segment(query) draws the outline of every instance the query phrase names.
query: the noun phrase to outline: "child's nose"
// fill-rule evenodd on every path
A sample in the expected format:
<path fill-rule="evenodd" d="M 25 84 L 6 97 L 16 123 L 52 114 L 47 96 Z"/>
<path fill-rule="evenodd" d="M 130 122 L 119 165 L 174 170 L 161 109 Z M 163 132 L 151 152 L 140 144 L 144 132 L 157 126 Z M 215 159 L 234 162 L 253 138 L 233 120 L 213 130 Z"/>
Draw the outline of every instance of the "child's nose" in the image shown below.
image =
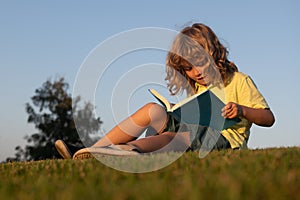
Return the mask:
<path fill-rule="evenodd" d="M 202 69 L 199 67 L 195 66 L 194 65 L 193 70 L 195 76 L 200 76 L 202 73 Z"/>

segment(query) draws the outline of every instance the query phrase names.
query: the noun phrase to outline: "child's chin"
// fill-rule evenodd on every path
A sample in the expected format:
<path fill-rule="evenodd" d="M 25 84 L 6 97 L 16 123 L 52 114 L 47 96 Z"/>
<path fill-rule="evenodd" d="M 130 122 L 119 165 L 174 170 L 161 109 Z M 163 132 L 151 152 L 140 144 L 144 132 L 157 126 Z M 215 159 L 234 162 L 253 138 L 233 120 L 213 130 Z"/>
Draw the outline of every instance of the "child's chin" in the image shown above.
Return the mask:
<path fill-rule="evenodd" d="M 201 80 L 197 81 L 197 83 L 203 86 L 205 86 L 209 85 L 209 82 L 208 82 L 204 80 L 199 81 Z"/>

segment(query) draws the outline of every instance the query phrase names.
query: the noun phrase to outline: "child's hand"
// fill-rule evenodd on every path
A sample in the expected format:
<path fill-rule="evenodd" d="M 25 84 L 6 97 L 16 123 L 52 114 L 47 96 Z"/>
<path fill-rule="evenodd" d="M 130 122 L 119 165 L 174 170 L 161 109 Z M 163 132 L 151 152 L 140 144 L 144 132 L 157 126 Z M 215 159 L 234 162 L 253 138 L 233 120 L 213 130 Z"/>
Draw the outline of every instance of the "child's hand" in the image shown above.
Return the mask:
<path fill-rule="evenodd" d="M 242 106 L 238 104 L 231 102 L 230 101 L 227 105 L 226 104 L 222 110 L 222 116 L 225 118 L 231 118 L 229 119 L 237 117 L 242 116 L 243 110 Z"/>

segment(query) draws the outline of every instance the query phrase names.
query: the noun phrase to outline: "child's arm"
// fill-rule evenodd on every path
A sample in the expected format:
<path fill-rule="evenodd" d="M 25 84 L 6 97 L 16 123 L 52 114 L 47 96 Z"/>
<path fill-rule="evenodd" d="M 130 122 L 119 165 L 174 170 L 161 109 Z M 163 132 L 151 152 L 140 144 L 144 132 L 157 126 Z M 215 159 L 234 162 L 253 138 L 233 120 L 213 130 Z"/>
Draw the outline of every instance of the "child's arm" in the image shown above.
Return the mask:
<path fill-rule="evenodd" d="M 256 124 L 256 125 L 268 127 L 272 126 L 274 124 L 275 120 L 274 116 L 270 109 L 260 109 L 252 108 L 244 106 L 231 102 L 229 102 L 222 110 L 222 116 L 226 118 L 231 118 L 238 117 L 240 116 L 245 118 L 251 122 Z"/>

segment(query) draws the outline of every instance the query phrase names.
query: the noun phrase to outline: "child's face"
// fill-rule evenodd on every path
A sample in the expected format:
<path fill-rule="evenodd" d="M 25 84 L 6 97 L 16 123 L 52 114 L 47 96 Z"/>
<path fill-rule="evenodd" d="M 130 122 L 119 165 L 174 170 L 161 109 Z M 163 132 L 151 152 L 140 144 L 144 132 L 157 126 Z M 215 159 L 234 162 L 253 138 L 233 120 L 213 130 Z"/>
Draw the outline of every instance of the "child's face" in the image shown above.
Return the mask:
<path fill-rule="evenodd" d="M 209 85 L 211 80 L 210 81 L 210 76 L 208 72 L 209 72 L 210 63 L 208 62 L 201 66 L 194 66 L 186 67 L 184 68 L 185 72 L 189 78 L 190 78 L 199 84 L 205 86 Z"/>

